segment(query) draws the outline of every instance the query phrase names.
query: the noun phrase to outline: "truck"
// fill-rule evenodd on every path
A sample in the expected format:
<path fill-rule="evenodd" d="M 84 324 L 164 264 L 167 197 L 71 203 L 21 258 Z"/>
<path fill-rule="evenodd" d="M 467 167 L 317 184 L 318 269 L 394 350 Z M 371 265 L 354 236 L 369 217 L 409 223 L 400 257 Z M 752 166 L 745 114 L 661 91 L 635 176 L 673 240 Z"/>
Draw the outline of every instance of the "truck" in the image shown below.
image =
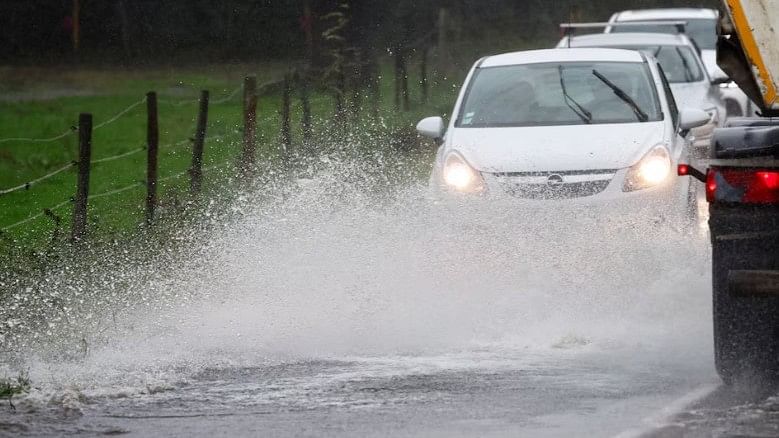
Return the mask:
<path fill-rule="evenodd" d="M 702 181 L 709 207 L 709 225 L 712 253 L 713 333 L 716 370 L 725 383 L 731 383 L 745 379 L 779 379 L 779 94 L 779 11 L 773 0 L 723 0 L 717 55 L 717 63 L 738 85 L 759 109 L 755 117 L 730 118 L 714 132 L 709 157 L 699 162 L 679 165 L 678 174 L 692 176 Z"/>

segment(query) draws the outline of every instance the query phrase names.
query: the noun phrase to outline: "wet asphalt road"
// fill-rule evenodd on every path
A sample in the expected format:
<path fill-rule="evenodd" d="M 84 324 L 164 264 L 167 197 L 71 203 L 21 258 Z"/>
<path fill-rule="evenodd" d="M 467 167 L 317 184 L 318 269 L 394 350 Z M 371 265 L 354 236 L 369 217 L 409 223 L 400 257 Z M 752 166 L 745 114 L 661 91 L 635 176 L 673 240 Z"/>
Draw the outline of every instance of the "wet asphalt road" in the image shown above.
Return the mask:
<path fill-rule="evenodd" d="M 716 380 L 709 368 L 671 360 L 635 361 L 620 351 L 595 351 L 587 345 L 568 345 L 543 351 L 512 351 L 490 348 L 431 356 L 354 358 L 348 360 L 299 362 L 252 368 L 224 368 L 204 370 L 175 382 L 147 384 L 146 388 L 126 388 L 119 390 L 63 390 L 53 394 L 38 394 L 18 401 L 15 414 L 6 409 L 0 418 L 4 436 L 97 436 L 118 434 L 130 436 L 580 436 L 634 436 L 663 425 L 667 408 L 690 394 L 713 387 Z"/>
<path fill-rule="evenodd" d="M 150 304 L 111 322 L 110 331 L 75 328 L 91 338 L 84 356 L 71 362 L 29 355 L 24 361 L 34 385 L 29 394 L 13 399 L 17 409 L 0 407 L 0 436 L 312 436 L 490 437 L 775 436 L 773 388 L 758 385 L 741 391 L 722 389 L 712 365 L 709 264 L 705 239 L 615 217 L 611 223 L 587 210 L 516 213 L 516 209 L 451 214 L 449 210 L 426 212 L 414 205 L 386 214 L 350 208 L 334 215 L 329 208 L 304 215 L 285 214 L 237 229 L 209 260 L 212 267 L 177 284 L 167 277 L 139 288 L 141 297 L 170 296 L 170 303 Z M 197 300 L 181 301 L 188 291 L 196 291 Z"/>

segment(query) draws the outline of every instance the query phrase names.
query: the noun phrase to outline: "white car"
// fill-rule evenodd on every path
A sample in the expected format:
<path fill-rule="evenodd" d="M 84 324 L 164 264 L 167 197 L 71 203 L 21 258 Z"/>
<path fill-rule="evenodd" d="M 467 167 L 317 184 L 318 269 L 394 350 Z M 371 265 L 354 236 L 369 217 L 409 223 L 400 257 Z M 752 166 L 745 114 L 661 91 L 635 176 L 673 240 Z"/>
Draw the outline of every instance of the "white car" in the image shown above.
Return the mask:
<path fill-rule="evenodd" d="M 719 12 L 713 9 L 697 8 L 669 8 L 661 9 L 628 10 L 615 13 L 610 18 L 609 23 L 624 22 L 642 22 L 679 20 L 687 22 L 684 32 L 695 42 L 701 51 L 701 56 L 710 76 L 716 80 L 728 77 L 717 65 L 716 47 L 717 41 L 717 29 L 719 18 Z M 750 115 L 754 109 L 752 103 L 734 82 L 728 81 L 721 84 L 728 117 L 732 117 Z M 678 33 L 676 26 L 659 25 L 654 27 L 642 27 L 642 32 L 671 33 Z M 606 32 L 632 32 L 631 27 L 614 27 L 606 28 Z"/>
<path fill-rule="evenodd" d="M 561 48 L 600 47 L 639 50 L 652 54 L 659 62 L 672 90 L 676 101 L 680 106 L 703 109 L 711 116 L 707 124 L 692 131 L 696 153 L 702 157 L 707 157 L 713 130 L 724 122 L 726 110 L 719 84 L 711 80 L 705 67 L 693 44 L 687 36 L 669 34 L 632 32 L 630 33 L 605 33 L 563 37 L 557 46 Z"/>
<path fill-rule="evenodd" d="M 689 178 L 676 177 L 675 165 L 686 158 L 687 143 L 684 137 L 686 132 L 708 122 L 710 116 L 700 109 L 677 109 L 670 88 L 655 59 L 639 51 L 616 49 L 547 49 L 503 54 L 484 58 L 473 65 L 456 103 L 447 129 L 441 116 L 426 118 L 417 125 L 419 134 L 436 139 L 440 144 L 431 177 L 431 185 L 437 191 L 501 197 L 514 197 L 549 200 L 582 198 L 589 202 L 598 201 L 625 203 L 631 198 L 640 206 L 652 200 L 684 210 L 689 199 Z"/>

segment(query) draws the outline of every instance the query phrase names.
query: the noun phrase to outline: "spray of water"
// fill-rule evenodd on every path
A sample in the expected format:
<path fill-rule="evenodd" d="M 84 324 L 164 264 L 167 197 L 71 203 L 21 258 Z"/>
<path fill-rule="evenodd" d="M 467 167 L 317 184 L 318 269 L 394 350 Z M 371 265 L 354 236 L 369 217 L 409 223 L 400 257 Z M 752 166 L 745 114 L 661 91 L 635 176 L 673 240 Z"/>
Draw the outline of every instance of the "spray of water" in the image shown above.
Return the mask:
<path fill-rule="evenodd" d="M 450 357 L 449 367 L 461 366 L 452 358 L 463 352 L 490 351 L 490 358 L 570 351 L 606 351 L 615 357 L 674 355 L 700 354 L 702 339 L 708 339 L 708 279 L 705 241 L 627 209 L 604 209 L 561 202 L 537 203 L 511 199 L 497 201 L 431 199 L 424 184 L 396 175 L 408 173 L 403 159 L 341 159 L 337 154 L 312 166 L 305 177 L 266 186 L 253 195 L 239 196 L 229 207 L 216 203 L 197 232 L 174 234 L 181 244 L 154 252 L 154 257 L 139 257 L 142 248 L 115 249 L 85 270 L 66 263 L 33 288 L 17 292 L 2 313 L 4 343 L 13 352 L 5 365 L 7 373 L 25 368 L 45 398 L 74 387 L 81 394 L 122 394 L 133 391 L 150 392 L 176 386 L 207 369 L 234 369 L 319 360 L 405 358 L 416 366 L 434 366 L 420 358 Z"/>

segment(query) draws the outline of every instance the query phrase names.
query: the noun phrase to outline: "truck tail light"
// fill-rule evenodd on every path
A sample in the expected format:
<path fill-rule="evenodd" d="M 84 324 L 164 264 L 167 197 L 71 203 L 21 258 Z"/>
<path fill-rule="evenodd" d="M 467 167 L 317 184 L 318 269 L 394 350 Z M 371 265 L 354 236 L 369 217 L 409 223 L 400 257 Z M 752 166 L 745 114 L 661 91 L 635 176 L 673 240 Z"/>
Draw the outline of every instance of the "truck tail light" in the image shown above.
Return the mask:
<path fill-rule="evenodd" d="M 738 168 L 715 168 L 708 170 L 706 181 L 706 194 L 708 202 L 740 203 L 753 204 L 774 204 L 779 203 L 779 170 L 773 169 Z"/>

